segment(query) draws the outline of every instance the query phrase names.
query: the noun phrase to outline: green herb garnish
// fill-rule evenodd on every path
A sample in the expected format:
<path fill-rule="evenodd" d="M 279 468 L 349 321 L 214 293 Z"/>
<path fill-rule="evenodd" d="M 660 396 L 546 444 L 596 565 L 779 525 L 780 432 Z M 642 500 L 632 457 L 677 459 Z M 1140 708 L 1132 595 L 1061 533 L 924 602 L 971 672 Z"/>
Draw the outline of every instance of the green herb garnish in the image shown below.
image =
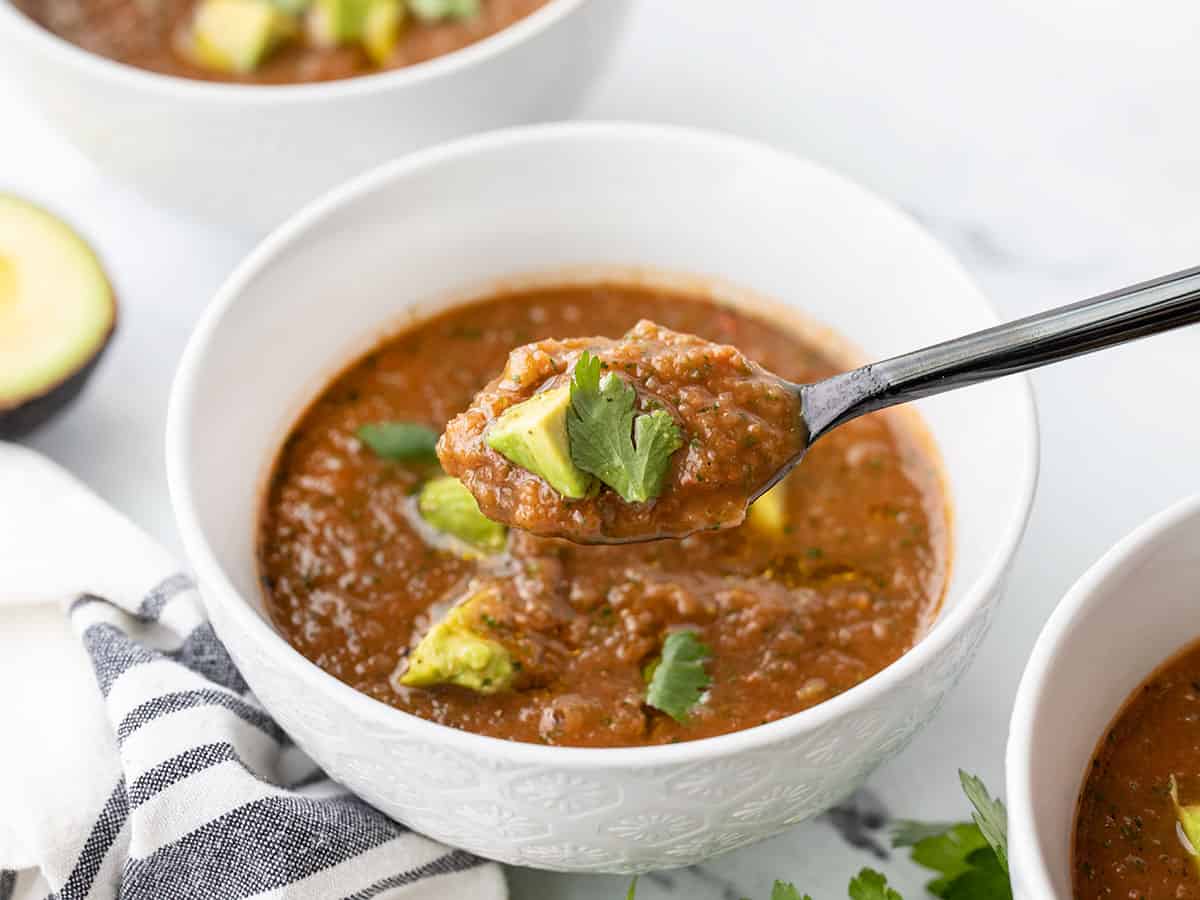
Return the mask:
<path fill-rule="evenodd" d="M 974 822 L 944 823 L 896 822 L 893 831 L 893 846 L 912 847 L 912 861 L 939 874 L 927 887 L 929 894 L 942 900 L 1013 900 L 1007 869 L 1006 811 L 1002 803 L 991 797 L 980 779 L 960 771 L 960 779 L 964 790 L 974 809 Z M 889 885 L 885 874 L 865 867 L 848 883 L 849 900 L 904 900 L 901 894 Z M 812 900 L 790 883 L 775 881 L 770 900 Z M 634 900 L 635 879 L 625 900 Z"/>
<path fill-rule="evenodd" d="M 777 880 L 774 882 L 770 900 L 813 900 L 810 896 L 806 894 L 802 896 L 794 885 Z"/>
<path fill-rule="evenodd" d="M 959 774 L 962 787 L 974 810 L 972 818 L 993 851 L 1002 870 L 1008 873 L 1007 840 L 1007 814 L 1003 803 L 991 797 L 982 781 L 978 778 L 960 770 Z"/>
<path fill-rule="evenodd" d="M 644 502 L 660 495 L 671 455 L 684 444 L 679 426 L 665 409 L 635 415 L 636 390 L 611 371 L 601 376 L 601 360 L 585 351 L 576 364 L 570 385 L 570 409 L 566 417 L 572 462 L 580 469 L 596 476 L 628 502 Z"/>
<path fill-rule="evenodd" d="M 848 888 L 848 894 L 851 900 L 903 900 L 902 896 L 895 890 L 888 886 L 886 877 L 877 871 L 865 867 L 850 882 Z"/>
<path fill-rule="evenodd" d="M 919 823 L 898 823 L 893 836 L 893 846 L 912 846 L 911 858 L 915 863 L 940 874 L 927 884 L 927 889 L 934 897 L 962 896 L 962 886 L 981 877 L 988 878 L 991 870 L 999 870 L 994 854 L 977 826 L 972 823 L 963 823 L 923 827 L 928 831 L 924 837 L 915 832 L 922 827 Z"/>
<path fill-rule="evenodd" d="M 428 427 L 417 423 L 391 421 L 366 424 L 357 429 L 355 433 L 374 453 L 383 458 L 397 461 L 436 462 L 437 433 Z"/>
<path fill-rule="evenodd" d="M 704 668 L 704 661 L 712 656 L 710 649 L 699 640 L 694 631 L 678 631 L 670 634 L 665 638 L 661 657 L 648 671 L 647 704 L 666 713 L 681 724 L 686 721 L 690 712 L 700 699 L 711 680 Z"/>

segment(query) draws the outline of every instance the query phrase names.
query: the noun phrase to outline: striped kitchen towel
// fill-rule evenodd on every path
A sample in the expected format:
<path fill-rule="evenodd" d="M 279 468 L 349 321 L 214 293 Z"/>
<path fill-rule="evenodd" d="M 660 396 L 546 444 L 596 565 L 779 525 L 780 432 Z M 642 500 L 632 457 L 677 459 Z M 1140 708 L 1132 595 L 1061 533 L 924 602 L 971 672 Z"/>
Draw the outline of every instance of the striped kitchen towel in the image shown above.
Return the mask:
<path fill-rule="evenodd" d="M 256 700 L 208 622 L 196 590 L 186 575 L 157 576 L 144 595 L 102 596 L 85 592 L 69 605 L 69 620 L 84 649 L 98 689 L 71 710 L 54 709 L 50 693 L 44 716 L 71 716 L 74 747 L 41 746 L 24 764 L 32 769 L 14 781 L 16 793 L 0 802 L 8 836 L 0 834 L 0 900 L 108 898 L 143 900 L 266 898 L 409 898 L 413 900 L 502 900 L 506 894 L 500 867 L 407 830 L 330 780 L 285 734 Z M 93 542 L 121 533 L 108 563 L 161 570 L 164 553 L 150 542 L 139 549 L 130 524 L 105 507 L 114 518 L 107 532 L 91 532 Z M 61 508 L 45 492 L 82 491 L 81 485 L 39 459 L 39 475 L 57 474 L 53 487 L 31 492 L 41 510 L 11 507 L 9 494 L 1 515 L 45 515 Z M 52 549 L 66 568 L 70 543 L 60 531 Z M 90 513 L 100 515 L 98 500 L 89 494 Z M 11 454 L 0 457 L 0 466 L 14 464 Z M 6 549 L 0 528 L 0 559 Z"/>

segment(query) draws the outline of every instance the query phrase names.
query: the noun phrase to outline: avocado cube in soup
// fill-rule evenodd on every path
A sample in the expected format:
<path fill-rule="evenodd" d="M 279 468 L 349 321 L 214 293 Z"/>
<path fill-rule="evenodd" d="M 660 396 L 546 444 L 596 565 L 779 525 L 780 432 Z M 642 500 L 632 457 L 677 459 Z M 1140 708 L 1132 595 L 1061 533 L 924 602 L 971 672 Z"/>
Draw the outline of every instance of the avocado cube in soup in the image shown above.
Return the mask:
<path fill-rule="evenodd" d="M 268 0 L 202 0 L 196 10 L 187 47 L 188 55 L 200 66 L 218 72 L 233 74 L 244 74 L 254 71 L 275 47 L 294 34 L 295 28 L 291 18 Z"/>
<path fill-rule="evenodd" d="M 405 687 L 429 687 L 441 684 L 456 685 L 485 695 L 511 688 L 516 670 L 509 652 L 504 646 L 484 634 L 480 622 L 480 606 L 483 600 L 492 595 L 486 589 L 472 595 L 452 608 L 443 619 L 433 625 L 409 655 L 407 667 L 398 682 Z"/>
<path fill-rule="evenodd" d="M 491 553 L 503 550 L 508 530 L 502 525 L 486 518 L 480 510 L 477 502 L 466 487 L 456 478 L 444 476 L 433 479 L 425 484 L 418 495 L 418 510 L 422 518 L 437 530 L 450 535 L 480 550 Z"/>
<path fill-rule="evenodd" d="M 398 42 L 406 21 L 406 8 L 402 0 L 369 0 L 363 24 L 362 44 L 367 54 L 376 65 L 384 65 L 392 55 Z"/>
<path fill-rule="evenodd" d="M 316 0 L 307 12 L 306 29 L 312 43 L 321 47 L 331 47 L 361 41 L 368 8 L 367 0 Z"/>

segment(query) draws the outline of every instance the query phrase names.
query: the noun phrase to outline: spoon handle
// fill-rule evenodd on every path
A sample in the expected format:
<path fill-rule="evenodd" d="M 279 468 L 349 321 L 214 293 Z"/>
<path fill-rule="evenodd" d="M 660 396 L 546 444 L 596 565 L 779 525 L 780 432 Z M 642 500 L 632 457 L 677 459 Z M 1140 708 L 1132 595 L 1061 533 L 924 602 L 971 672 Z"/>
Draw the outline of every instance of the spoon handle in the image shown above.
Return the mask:
<path fill-rule="evenodd" d="M 1200 321 L 1200 267 L 1195 267 L 1027 317 L 867 366 L 800 388 L 805 421 L 811 442 L 839 424 L 872 411 L 1030 369 Z"/>

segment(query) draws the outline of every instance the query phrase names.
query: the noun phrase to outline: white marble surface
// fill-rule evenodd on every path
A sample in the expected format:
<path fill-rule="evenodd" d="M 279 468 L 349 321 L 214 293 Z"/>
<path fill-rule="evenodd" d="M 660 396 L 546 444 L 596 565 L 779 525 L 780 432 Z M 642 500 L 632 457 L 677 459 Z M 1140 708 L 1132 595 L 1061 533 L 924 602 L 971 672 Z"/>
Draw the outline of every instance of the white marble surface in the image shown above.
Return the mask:
<path fill-rule="evenodd" d="M 1008 317 L 1200 262 L 1200 126 L 1192 109 L 1200 70 L 1200 7 L 1186 0 L 932 0 L 903 4 L 877 0 L 824 4 L 760 0 L 735 5 L 710 0 L 642 0 L 617 59 L 581 116 L 681 122 L 738 132 L 823 160 L 884 193 L 920 217 L 952 247 Z M 1035 374 L 1043 431 L 1042 480 L 1034 513 L 1001 614 L 974 667 L 930 728 L 902 756 L 873 777 L 872 788 L 895 814 L 935 819 L 963 814 L 954 769 L 970 767 L 999 790 L 1008 713 L 1023 660 L 1056 600 L 1085 567 L 1137 521 L 1197 487 L 1200 427 L 1193 400 L 1200 388 L 1200 332 L 1190 329 Z M 75 472 L 172 548 L 178 547 L 166 495 L 161 437 L 169 379 L 191 325 L 225 272 L 250 247 L 250 239 L 181 221 L 109 181 L 53 135 L 6 85 L 0 84 L 0 189 L 16 190 L 61 211 L 95 242 L 112 272 L 123 304 L 121 330 L 109 357 L 78 407 L 28 441 Z M 871 857 L 846 847 L 828 825 L 814 823 L 701 868 L 645 879 L 640 897 L 765 898 L 772 877 L 787 877 L 819 898 L 843 897 L 848 876 Z M 54 672 L 57 691 L 77 663 L 58 623 L 30 609 L 0 613 L 0 678 L 20 672 L 26 685 L 32 665 Z M 624 894 L 625 879 L 512 872 L 515 898 L 615 898 Z M 16 719 L 38 732 L 36 692 L 17 698 L 9 680 L 0 680 L 3 702 L 18 707 Z M 883 865 L 918 896 L 919 873 L 899 859 Z"/>

